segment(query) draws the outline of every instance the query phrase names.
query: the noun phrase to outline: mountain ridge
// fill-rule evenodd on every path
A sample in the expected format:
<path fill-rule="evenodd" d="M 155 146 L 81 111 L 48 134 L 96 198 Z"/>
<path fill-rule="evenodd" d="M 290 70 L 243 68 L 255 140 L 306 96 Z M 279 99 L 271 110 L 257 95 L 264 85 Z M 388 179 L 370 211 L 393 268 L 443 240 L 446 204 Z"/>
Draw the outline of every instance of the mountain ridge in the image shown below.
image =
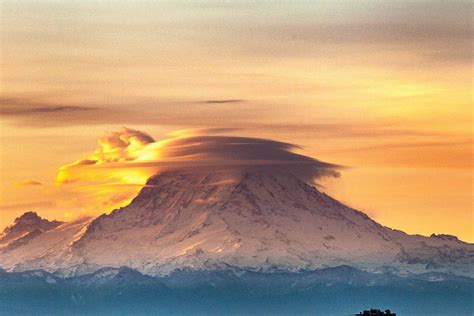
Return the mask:
<path fill-rule="evenodd" d="M 472 302 L 472 292 L 474 288 L 474 279 L 461 279 L 449 278 L 438 280 L 370 273 L 346 265 L 318 270 L 295 273 L 288 272 L 266 273 L 236 269 L 194 270 L 177 270 L 166 276 L 148 276 L 127 267 L 104 267 L 90 274 L 61 278 L 54 274 L 41 270 L 18 272 L 7 272 L 0 269 L 0 309 L 7 314 L 23 314 L 27 311 L 43 314 L 139 314 L 143 315 L 172 314 L 184 315 L 195 314 L 278 314 L 347 315 L 368 306 L 388 307 L 404 315 L 469 315 L 474 309 Z"/>

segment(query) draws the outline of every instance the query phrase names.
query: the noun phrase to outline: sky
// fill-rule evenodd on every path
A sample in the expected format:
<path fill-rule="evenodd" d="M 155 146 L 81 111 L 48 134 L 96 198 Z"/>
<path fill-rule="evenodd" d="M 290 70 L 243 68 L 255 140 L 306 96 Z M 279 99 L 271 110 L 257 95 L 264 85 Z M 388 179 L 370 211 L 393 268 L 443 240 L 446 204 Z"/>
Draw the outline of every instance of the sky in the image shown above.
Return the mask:
<path fill-rule="evenodd" d="M 118 168 L 113 175 L 73 167 L 77 162 L 92 160 L 98 163 L 147 159 L 149 143 L 168 144 L 180 137 L 209 137 L 226 136 L 263 139 L 298 145 L 284 148 L 338 167 L 337 178 L 330 172 L 315 179 L 320 189 L 351 206 L 365 212 L 381 224 L 413 234 L 448 233 L 474 243 L 473 205 L 472 8 L 470 1 L 145 1 L 6 1 L 0 3 L 1 68 L 0 83 L 0 230 L 24 212 L 32 210 L 49 219 L 67 220 L 77 216 L 101 214 L 127 202 L 146 180 L 145 174 Z M 96 181 L 103 175 L 109 182 Z M 80 177 L 83 181 L 68 181 Z"/>

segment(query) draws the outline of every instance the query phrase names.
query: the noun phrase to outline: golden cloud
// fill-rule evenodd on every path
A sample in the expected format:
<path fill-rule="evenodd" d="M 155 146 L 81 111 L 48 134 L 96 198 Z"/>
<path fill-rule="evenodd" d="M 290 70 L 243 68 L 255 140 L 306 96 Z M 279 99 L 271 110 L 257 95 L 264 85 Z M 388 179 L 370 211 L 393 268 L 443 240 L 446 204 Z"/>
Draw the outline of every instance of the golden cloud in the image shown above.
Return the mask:
<path fill-rule="evenodd" d="M 203 130 L 195 131 L 189 130 L 171 133 L 165 140 L 156 141 L 149 135 L 143 132 L 127 128 L 121 129 L 98 139 L 98 147 L 92 154 L 85 158 L 66 165 L 60 168 L 55 183 L 70 196 L 75 196 L 69 202 L 73 201 L 95 209 L 117 207 L 130 201 L 146 183 L 149 178 L 161 172 L 176 169 L 184 169 L 192 171 L 207 169 L 240 171 L 252 168 L 272 168 L 288 170 L 306 181 L 312 181 L 323 176 L 338 176 L 339 166 L 314 159 L 294 152 L 298 147 L 292 144 L 267 139 L 203 134 Z"/>
<path fill-rule="evenodd" d="M 26 179 L 21 181 L 15 182 L 15 186 L 20 187 L 36 186 L 40 186 L 44 185 L 40 182 L 35 180 L 30 179 Z"/>

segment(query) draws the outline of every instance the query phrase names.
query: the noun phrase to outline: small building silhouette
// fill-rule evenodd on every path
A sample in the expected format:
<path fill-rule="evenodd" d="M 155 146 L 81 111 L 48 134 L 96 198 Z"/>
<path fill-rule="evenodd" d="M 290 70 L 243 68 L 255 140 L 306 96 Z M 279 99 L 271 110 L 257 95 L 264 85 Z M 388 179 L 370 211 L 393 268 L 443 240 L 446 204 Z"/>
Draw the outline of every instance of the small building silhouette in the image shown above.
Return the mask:
<path fill-rule="evenodd" d="M 385 310 L 385 312 L 382 311 L 378 309 L 372 309 L 368 310 L 364 310 L 364 311 L 354 315 L 372 316 L 396 316 L 396 314 L 391 312 L 389 309 Z"/>

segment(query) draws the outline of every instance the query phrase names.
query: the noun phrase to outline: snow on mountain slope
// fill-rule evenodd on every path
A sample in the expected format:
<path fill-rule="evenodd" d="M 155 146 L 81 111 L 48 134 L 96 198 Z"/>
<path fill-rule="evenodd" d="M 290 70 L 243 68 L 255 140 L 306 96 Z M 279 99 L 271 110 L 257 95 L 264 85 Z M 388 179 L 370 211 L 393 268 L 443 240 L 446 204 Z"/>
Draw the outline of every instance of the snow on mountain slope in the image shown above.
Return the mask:
<path fill-rule="evenodd" d="M 38 269 L 44 269 L 54 273 L 60 267 L 71 263 L 72 254 L 71 249 L 73 242 L 80 238 L 87 228 L 92 219 L 88 218 L 84 218 L 73 221 L 63 223 L 28 240 L 17 247 L 12 248 L 11 244 L 4 247 L 0 248 L 0 266 L 10 271 L 19 271 L 32 270 L 31 267 L 36 267 Z"/>
<path fill-rule="evenodd" d="M 69 275 L 90 273 L 106 266 L 114 267 L 127 266 L 149 275 L 165 275 L 179 268 L 210 269 L 214 267 L 231 266 L 260 271 L 316 269 L 344 264 L 371 271 L 390 271 L 400 274 L 436 271 L 470 276 L 474 276 L 474 246 L 446 236 L 412 236 L 380 225 L 361 212 L 351 209 L 302 181 L 291 173 L 274 169 L 253 169 L 248 170 L 170 171 L 151 178 L 141 192 L 128 206 L 99 217 L 92 221 L 64 224 L 29 241 L 20 247 L 0 252 L 0 266 L 7 270 L 45 269 Z"/>

